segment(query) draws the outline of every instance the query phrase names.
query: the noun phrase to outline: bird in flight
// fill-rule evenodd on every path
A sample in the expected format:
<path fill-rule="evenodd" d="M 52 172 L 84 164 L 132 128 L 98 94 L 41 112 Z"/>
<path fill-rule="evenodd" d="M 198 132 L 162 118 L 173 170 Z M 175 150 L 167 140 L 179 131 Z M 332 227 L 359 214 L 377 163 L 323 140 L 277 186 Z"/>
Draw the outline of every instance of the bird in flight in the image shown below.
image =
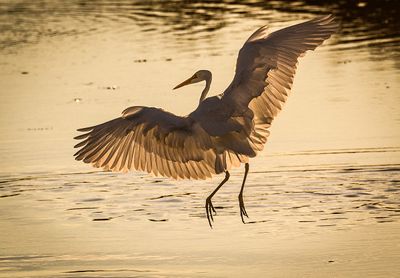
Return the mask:
<path fill-rule="evenodd" d="M 138 170 L 175 179 L 206 179 L 218 174 L 225 173 L 225 178 L 206 199 L 205 207 L 208 223 L 212 227 L 214 208 L 212 198 L 229 178 L 229 169 L 245 164 L 245 173 L 238 198 L 241 218 L 244 224 L 244 216 L 248 217 L 243 200 L 243 193 L 246 179 L 249 169 L 249 159 L 256 156 L 258 152 L 262 151 L 269 135 L 269 129 L 273 120 L 281 109 L 287 98 L 292 85 L 299 57 L 303 56 L 307 50 L 313 50 L 331 36 L 338 28 L 333 15 L 317 17 L 311 20 L 270 33 L 267 26 L 261 27 L 250 36 L 239 51 L 235 74 L 232 81 L 226 90 L 219 95 L 206 98 L 212 79 L 211 71 L 199 70 L 191 77 L 174 88 L 205 81 L 205 87 L 201 94 L 198 107 L 187 116 L 179 116 L 156 107 L 135 106 L 125 109 L 120 117 L 98 125 L 79 129 L 83 134 L 74 138 L 80 141 L 75 147 L 80 149 L 75 153 L 75 159 L 106 170 L 125 172 L 132 170 Z"/>

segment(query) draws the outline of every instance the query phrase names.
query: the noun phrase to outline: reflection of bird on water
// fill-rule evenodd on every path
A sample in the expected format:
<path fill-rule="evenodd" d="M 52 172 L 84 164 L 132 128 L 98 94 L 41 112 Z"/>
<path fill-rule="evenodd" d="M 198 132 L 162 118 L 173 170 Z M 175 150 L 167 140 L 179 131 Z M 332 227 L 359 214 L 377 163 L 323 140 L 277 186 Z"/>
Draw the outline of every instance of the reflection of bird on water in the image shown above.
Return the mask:
<path fill-rule="evenodd" d="M 215 190 L 206 199 L 206 213 L 210 227 L 215 210 L 211 201 L 212 197 L 229 178 L 229 169 L 245 164 L 245 174 L 238 198 L 241 218 L 247 215 L 243 200 L 243 190 L 249 167 L 248 160 L 262 150 L 269 134 L 270 125 L 286 100 L 292 84 L 298 60 L 307 50 L 313 50 L 338 29 L 333 16 L 324 16 L 270 33 L 265 25 L 250 36 L 240 51 L 238 56 L 235 75 L 229 87 L 220 95 L 206 98 L 212 78 L 211 72 L 204 70 L 197 71 L 194 75 L 173 89 L 205 80 L 205 88 L 201 95 L 198 107 L 187 116 L 181 117 L 155 107 L 134 106 L 125 109 L 120 117 L 98 125 L 80 129 L 84 134 L 76 137 L 80 142 L 74 147 L 81 148 L 75 155 L 77 159 L 111 171 L 127 171 L 135 169 L 176 179 L 206 179 L 216 174 L 225 173 L 225 177 Z"/>

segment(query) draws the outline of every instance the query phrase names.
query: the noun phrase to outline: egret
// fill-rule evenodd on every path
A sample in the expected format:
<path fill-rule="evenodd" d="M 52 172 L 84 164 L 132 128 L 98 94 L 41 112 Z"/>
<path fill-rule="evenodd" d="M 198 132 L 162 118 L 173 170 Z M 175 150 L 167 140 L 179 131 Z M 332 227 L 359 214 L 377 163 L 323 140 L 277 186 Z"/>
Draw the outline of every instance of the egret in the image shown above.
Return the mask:
<path fill-rule="evenodd" d="M 206 98 L 211 85 L 212 75 L 210 71 L 200 70 L 188 79 L 178 85 L 174 89 L 187 85 L 205 81 L 205 87 L 201 94 L 198 107 L 187 116 L 179 116 L 156 107 L 135 106 L 125 109 L 120 117 L 98 125 L 77 129 L 84 134 L 74 137 L 80 141 L 75 147 L 80 148 L 75 154 L 75 159 L 106 170 L 125 172 L 132 170 L 138 170 L 175 179 L 205 179 L 224 172 L 225 178 L 206 199 L 205 207 L 208 223 L 212 228 L 213 216 L 216 212 L 211 199 L 230 177 L 230 169 L 244 164 L 245 172 L 238 197 L 241 220 L 244 224 L 244 216 L 248 217 L 243 200 L 243 192 L 249 168 L 249 158 L 255 157 L 263 148 L 268 136 L 271 123 L 286 101 L 292 85 L 299 57 L 303 56 L 307 50 L 313 50 L 331 36 L 338 27 L 332 15 L 317 17 L 311 20 L 270 33 L 267 26 L 261 27 L 250 36 L 239 51 L 234 78 L 226 90 L 221 94 Z"/>

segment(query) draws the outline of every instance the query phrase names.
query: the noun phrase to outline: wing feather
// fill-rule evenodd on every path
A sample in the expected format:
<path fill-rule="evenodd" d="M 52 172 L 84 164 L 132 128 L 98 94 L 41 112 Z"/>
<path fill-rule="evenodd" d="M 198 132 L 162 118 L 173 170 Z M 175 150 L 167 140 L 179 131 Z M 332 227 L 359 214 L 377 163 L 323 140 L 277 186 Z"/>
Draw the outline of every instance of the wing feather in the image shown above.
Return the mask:
<path fill-rule="evenodd" d="M 258 152 L 262 150 L 267 140 L 271 123 L 286 101 L 292 85 L 299 57 L 303 56 L 306 51 L 313 50 L 336 31 L 337 26 L 332 15 L 317 18 L 270 33 L 265 25 L 252 34 L 239 52 L 234 80 L 220 97 L 211 97 L 204 100 L 196 110 L 186 117 L 180 117 L 158 108 L 138 106 L 130 107 L 124 110 L 121 117 L 98 125 L 79 129 L 82 134 L 74 138 L 81 141 L 74 146 L 79 149 L 75 154 L 75 158 L 107 170 L 127 172 L 134 169 L 177 179 L 205 179 L 246 162 Z"/>
<path fill-rule="evenodd" d="M 270 123 L 282 108 L 291 89 L 299 57 L 303 56 L 307 50 L 313 50 L 331 36 L 339 28 L 332 15 L 320 17 L 270 33 L 267 32 L 267 28 L 263 27 L 256 31 L 246 42 L 239 53 L 234 79 L 222 95 L 222 102 L 234 108 L 237 117 L 249 110 L 253 111 L 252 124 L 252 129 L 247 139 L 256 152 L 262 150 L 269 134 Z M 242 152 L 242 155 L 253 156 Z"/>
<path fill-rule="evenodd" d="M 76 159 L 92 164 L 96 167 L 101 167 L 107 170 L 124 172 L 135 169 L 173 178 L 203 179 L 217 172 L 213 170 L 216 155 L 209 154 L 218 152 L 213 145 L 209 135 L 198 125 L 193 126 L 188 118 L 179 117 L 155 108 L 140 107 L 140 109 L 131 109 L 129 114 L 125 117 L 118 118 L 100 125 L 82 129 L 85 133 L 75 138 L 83 140 L 76 145 L 79 150 L 75 153 Z M 164 115 L 169 119 L 161 119 Z"/>

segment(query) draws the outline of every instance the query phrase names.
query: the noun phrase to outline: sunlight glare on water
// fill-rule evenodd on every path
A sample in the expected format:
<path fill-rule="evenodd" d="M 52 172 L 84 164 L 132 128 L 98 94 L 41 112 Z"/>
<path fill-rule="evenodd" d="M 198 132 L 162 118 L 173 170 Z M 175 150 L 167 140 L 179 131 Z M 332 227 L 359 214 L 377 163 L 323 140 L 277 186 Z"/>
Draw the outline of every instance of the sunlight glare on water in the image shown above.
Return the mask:
<path fill-rule="evenodd" d="M 0 112 L 0 277 L 159 277 L 263 277 L 267 272 L 271 277 L 326 276 L 333 272 L 342 277 L 394 277 L 399 259 L 400 171 L 399 19 L 393 8 L 394 1 L 366 1 L 350 4 L 346 1 L 300 1 L 289 4 L 283 1 L 119 1 L 0 1 L 0 71 L 1 93 Z M 200 69 L 210 69 L 214 75 L 210 95 L 222 93 L 232 80 L 238 51 L 250 34 L 260 26 L 267 24 L 274 30 L 323 14 L 334 13 L 340 23 L 340 31 L 317 49 L 300 60 L 291 96 L 272 126 L 265 150 L 251 162 L 245 194 L 246 207 L 250 217 L 246 226 L 240 222 L 237 198 L 244 169 L 233 169 L 231 179 L 212 200 L 218 213 L 212 230 L 208 227 L 204 209 L 205 199 L 223 177 L 219 176 L 207 181 L 176 181 L 137 172 L 125 174 L 104 172 L 73 160 L 75 129 L 100 123 L 116 117 L 127 107 L 137 105 L 161 107 L 179 115 L 186 115 L 196 108 L 203 83 L 172 91 L 173 87 Z"/>

